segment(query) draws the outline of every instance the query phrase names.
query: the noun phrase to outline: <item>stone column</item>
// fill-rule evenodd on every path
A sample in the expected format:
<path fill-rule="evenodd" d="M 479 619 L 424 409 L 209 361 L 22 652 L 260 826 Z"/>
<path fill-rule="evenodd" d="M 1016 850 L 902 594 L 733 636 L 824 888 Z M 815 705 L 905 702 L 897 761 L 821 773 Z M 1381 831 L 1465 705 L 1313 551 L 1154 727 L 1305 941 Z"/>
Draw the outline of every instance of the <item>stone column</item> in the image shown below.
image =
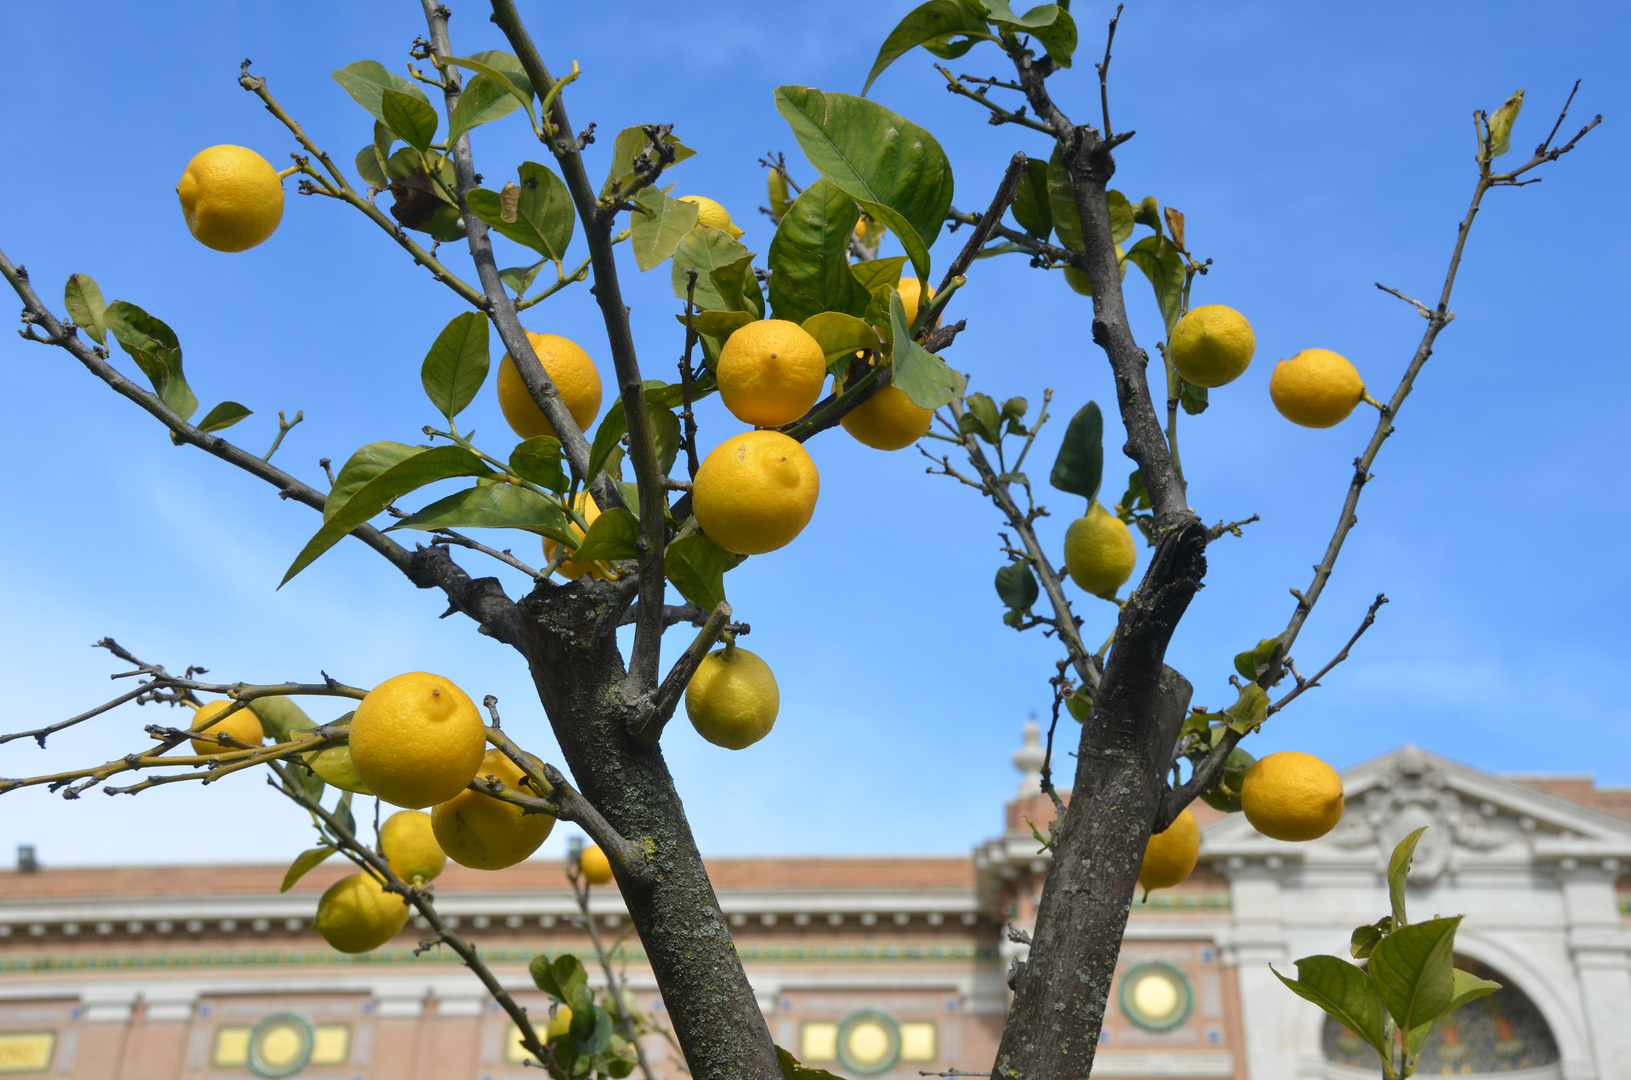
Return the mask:
<path fill-rule="evenodd" d="M 1564 858 L 1559 867 L 1568 925 L 1568 943 L 1583 1003 L 1585 1021 L 1597 1068 L 1597 1080 L 1631 1080 L 1631 967 L 1628 963 L 1628 941 L 1620 919 L 1614 885 L 1623 870 L 1617 859 L 1603 859 L 1600 864 L 1584 864 L 1574 858 Z"/>

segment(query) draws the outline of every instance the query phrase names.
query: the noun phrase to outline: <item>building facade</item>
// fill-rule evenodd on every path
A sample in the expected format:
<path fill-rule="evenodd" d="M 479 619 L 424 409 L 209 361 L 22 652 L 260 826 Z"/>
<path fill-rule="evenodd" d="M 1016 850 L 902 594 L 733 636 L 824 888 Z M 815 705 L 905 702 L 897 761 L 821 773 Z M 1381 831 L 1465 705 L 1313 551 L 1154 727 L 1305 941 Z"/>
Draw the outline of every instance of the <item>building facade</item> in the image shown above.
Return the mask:
<path fill-rule="evenodd" d="M 1409 903 L 1413 912 L 1467 915 L 1458 937 L 1458 963 L 1508 988 L 1461 1011 L 1433 1037 L 1420 1075 L 1500 1076 L 1544 1080 L 1631 1080 L 1631 790 L 1596 788 L 1588 777 L 1496 777 L 1406 746 L 1345 773 L 1348 809 L 1336 831 L 1313 844 L 1283 844 L 1257 835 L 1241 817 L 1204 812 L 1202 864 L 1188 882 L 1134 906 L 1099 1048 L 1095 1077 L 1242 1080 L 1355 1080 L 1380 1074 L 1357 1039 L 1279 985 L 1272 973 L 1311 953 L 1344 954 L 1351 930 L 1388 910 L 1385 865 L 1394 842 L 1419 825 L 1431 826 L 1418 850 Z M 217 1080 L 286 1076 L 334 1080 L 529 1080 L 509 1022 L 448 950 L 417 953 L 414 924 L 385 949 L 355 957 L 335 953 L 309 928 L 317 895 L 347 868 L 325 865 L 283 894 L 281 865 L 0 870 L 0 1074 L 88 1080 Z M 1052 802 L 1039 793 L 1035 726 L 1014 758 L 1024 777 L 1000 833 L 963 857 L 709 859 L 720 902 L 775 1039 L 809 1064 L 851 1077 L 915 1077 L 921 1071 L 990 1069 L 1007 1007 L 1006 971 L 1025 951 L 1005 931 L 1030 925 L 1048 861 L 1029 825 L 1046 829 Z M 493 874 L 452 867 L 437 881 L 438 901 L 535 1017 L 547 1015 L 547 999 L 531 987 L 525 965 L 540 952 L 574 951 L 597 971 L 560 863 L 538 861 Z M 633 936 L 622 942 L 629 990 L 660 1020 L 663 1004 Z M 595 889 L 590 911 L 608 942 L 630 929 L 616 889 Z M 645 1049 L 658 1076 L 684 1075 L 662 1036 L 648 1036 Z"/>

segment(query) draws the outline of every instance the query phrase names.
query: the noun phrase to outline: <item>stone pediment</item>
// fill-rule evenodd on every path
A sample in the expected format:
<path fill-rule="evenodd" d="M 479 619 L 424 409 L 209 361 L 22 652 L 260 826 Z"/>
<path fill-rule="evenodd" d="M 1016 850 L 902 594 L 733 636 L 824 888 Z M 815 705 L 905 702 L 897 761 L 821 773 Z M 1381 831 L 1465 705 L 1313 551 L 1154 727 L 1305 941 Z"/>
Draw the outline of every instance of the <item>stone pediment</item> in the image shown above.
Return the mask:
<path fill-rule="evenodd" d="M 1262 836 L 1238 813 L 1203 828 L 1202 859 L 1298 859 L 1306 863 L 1369 863 L 1384 867 L 1393 846 L 1414 828 L 1430 826 L 1416 851 L 1411 879 L 1428 883 L 1452 866 L 1541 861 L 1631 860 L 1631 822 L 1518 782 L 1487 773 L 1408 745 L 1356 766 L 1342 775 L 1347 804 L 1341 823 L 1326 837 L 1304 844 L 1285 843 Z"/>

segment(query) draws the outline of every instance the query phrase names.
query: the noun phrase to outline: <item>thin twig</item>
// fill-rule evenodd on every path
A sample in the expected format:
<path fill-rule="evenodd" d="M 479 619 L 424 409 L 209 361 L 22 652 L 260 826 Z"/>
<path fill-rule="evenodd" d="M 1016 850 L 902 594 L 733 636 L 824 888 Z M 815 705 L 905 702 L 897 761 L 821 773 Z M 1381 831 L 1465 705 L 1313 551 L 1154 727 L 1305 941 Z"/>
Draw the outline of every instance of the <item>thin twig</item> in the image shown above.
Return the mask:
<path fill-rule="evenodd" d="M 729 624 L 732 609 L 728 602 L 721 601 L 712 611 L 691 643 L 675 662 L 665 677 L 645 715 L 629 730 L 636 739 L 649 744 L 657 741 L 701 662 Z"/>
<path fill-rule="evenodd" d="M 1024 106 L 1017 110 L 1008 110 L 989 100 L 983 91 L 971 91 L 966 87 L 944 66 L 936 64 L 936 69 L 946 78 L 948 91 L 973 101 L 990 110 L 989 124 L 996 125 L 1012 123 L 1051 135 L 1053 130 L 1047 125 L 1031 117 L 1026 116 Z M 987 80 L 970 80 L 982 82 Z"/>
<path fill-rule="evenodd" d="M 1358 628 L 1335 656 L 1308 680 L 1297 675 L 1297 685 L 1277 702 L 1269 706 L 1266 712 L 1266 716 L 1276 713 L 1307 690 L 1319 686 L 1321 678 L 1346 659 L 1352 647 L 1374 622 L 1380 607 L 1390 601 L 1384 594 L 1378 594 Z"/>
<path fill-rule="evenodd" d="M 539 571 L 513 555 L 509 549 L 497 550 L 450 529 L 435 529 L 433 543 L 453 544 L 483 553 L 517 569 L 538 581 L 545 580 L 545 576 Z"/>
<path fill-rule="evenodd" d="M 1207 530 L 1206 539 L 1207 543 L 1211 543 L 1226 534 L 1239 538 L 1243 536 L 1242 527 L 1246 525 L 1260 521 L 1260 515 L 1255 513 L 1248 518 L 1228 523 L 1220 522 Z"/>
<path fill-rule="evenodd" d="M 1104 137 L 1109 140 L 1112 134 L 1108 102 L 1107 77 L 1111 59 L 1111 47 L 1124 5 L 1119 3 L 1116 12 L 1109 24 L 1103 61 L 1095 65 L 1099 77 Z"/>
<path fill-rule="evenodd" d="M 303 421 L 303 411 L 297 410 L 295 418 L 291 421 L 286 421 L 284 410 L 278 410 L 279 429 L 275 438 L 266 454 L 262 456 L 263 461 L 269 462 L 281 444 L 288 431 Z"/>

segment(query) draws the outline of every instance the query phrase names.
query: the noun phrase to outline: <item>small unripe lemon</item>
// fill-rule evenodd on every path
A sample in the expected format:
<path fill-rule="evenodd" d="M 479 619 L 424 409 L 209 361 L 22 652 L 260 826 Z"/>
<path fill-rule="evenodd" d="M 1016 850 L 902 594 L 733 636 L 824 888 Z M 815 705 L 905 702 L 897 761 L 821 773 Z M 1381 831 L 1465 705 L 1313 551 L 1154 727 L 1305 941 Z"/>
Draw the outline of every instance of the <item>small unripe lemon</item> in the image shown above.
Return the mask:
<path fill-rule="evenodd" d="M 258 716 L 245 706 L 207 729 L 209 734 L 229 736 L 251 746 L 260 746 L 264 738 L 263 728 Z M 190 730 L 203 730 L 204 725 L 230 707 L 231 701 L 222 699 L 207 702 L 196 711 Z M 196 755 L 212 756 L 243 748 L 205 739 L 191 739 L 191 745 Z"/>
<path fill-rule="evenodd" d="M 1188 878 L 1197 863 L 1200 843 L 1199 824 L 1192 812 L 1186 807 L 1166 830 L 1149 837 L 1137 882 L 1147 891 L 1175 886 Z"/>
<path fill-rule="evenodd" d="M 1363 398 L 1365 387 L 1357 370 L 1346 358 L 1328 349 L 1314 348 L 1304 350 L 1277 364 L 1270 381 L 1271 398 L 1279 412 L 1289 420 L 1303 426 L 1322 428 L 1333 426 L 1346 418 Z"/>
<path fill-rule="evenodd" d="M 400 810 L 393 814 L 381 825 L 379 836 L 381 852 L 398 878 L 410 884 L 435 879 L 445 868 L 447 857 L 434 835 L 431 815 L 417 810 Z"/>
<path fill-rule="evenodd" d="M 707 455 L 699 469 L 693 487 L 693 512 L 702 531 L 720 547 L 737 554 L 750 555 L 771 551 L 790 543 L 811 519 L 819 491 L 819 477 L 813 462 L 800 443 L 779 431 L 749 431 L 731 438 Z"/>
<path fill-rule="evenodd" d="M 898 450 L 911 445 L 928 432 L 934 412 L 916 405 L 905 392 L 891 383 L 874 392 L 871 397 L 842 417 L 840 423 L 850 435 L 869 447 L 889 451 Z"/>
<path fill-rule="evenodd" d="M 785 216 L 790 207 L 789 191 L 786 179 L 778 170 L 773 169 L 768 171 L 767 187 L 771 213 L 778 219 Z"/>
<path fill-rule="evenodd" d="M 759 656 L 738 646 L 729 645 L 704 657 L 688 684 L 685 697 L 687 715 L 700 735 L 709 742 L 728 749 L 740 750 L 762 739 L 773 727 L 779 708 L 779 692 L 771 669 Z"/>
<path fill-rule="evenodd" d="M 333 948 L 346 953 L 366 952 L 382 946 L 397 934 L 407 922 L 410 912 L 403 897 L 385 891 L 379 881 L 366 872 L 358 872 L 336 882 L 321 896 L 313 926 Z"/>
<path fill-rule="evenodd" d="M 1078 294 L 1091 297 L 1092 293 L 1092 288 L 1090 276 L 1086 271 L 1067 264 L 1064 268 L 1064 278 L 1071 289 Z"/>
<path fill-rule="evenodd" d="M 1209 304 L 1190 309 L 1174 328 L 1168 347 L 1168 354 L 1179 374 L 1192 385 L 1210 388 L 1222 386 L 1236 379 L 1247 369 L 1255 351 L 1255 335 L 1248 320 L 1237 310 L 1223 304 Z"/>
<path fill-rule="evenodd" d="M 521 808 L 467 787 L 451 799 L 434 807 L 431 816 L 436 840 L 453 860 L 463 866 L 484 870 L 498 870 L 517 864 L 535 852 L 552 830 L 555 820 L 551 815 L 525 812 Z M 477 772 L 479 776 L 495 776 L 509 787 L 521 790 L 522 770 L 497 748 L 487 751 Z"/>
<path fill-rule="evenodd" d="M 591 884 L 600 885 L 608 883 L 613 880 L 614 875 L 608 858 L 599 846 L 591 846 L 580 852 L 579 867 L 584 878 Z"/>
<path fill-rule="evenodd" d="M 190 232 L 205 246 L 224 252 L 239 252 L 255 246 L 269 238 L 280 223 L 284 202 L 282 182 L 275 169 L 262 156 L 248 148 L 229 144 L 209 147 L 195 155 L 188 163 L 176 188 Z"/>
<path fill-rule="evenodd" d="M 1095 501 L 1086 516 L 1071 523 L 1066 532 L 1064 551 L 1066 569 L 1073 581 L 1086 592 L 1108 599 L 1112 598 L 1132 574 L 1137 558 L 1136 544 L 1127 525 Z"/>
<path fill-rule="evenodd" d="M 680 201 L 690 202 L 698 206 L 698 225 L 716 228 L 728 233 L 733 239 L 738 238 L 743 234 L 743 230 L 735 225 L 728 211 L 720 204 L 713 199 L 697 195 L 680 196 Z"/>
<path fill-rule="evenodd" d="M 753 321 L 732 333 L 721 350 L 716 371 L 721 402 L 739 419 L 764 428 L 788 424 L 802 417 L 819 398 L 826 376 L 826 359 L 821 345 L 797 323 L 777 318 Z"/>
<path fill-rule="evenodd" d="M 603 391 L 601 380 L 593 361 L 583 349 L 571 340 L 556 334 L 537 334 L 526 330 L 529 342 L 579 430 L 587 431 L 599 412 Z M 501 359 L 496 382 L 498 398 L 505 420 L 521 439 L 557 435 L 553 427 L 533 400 L 513 359 L 507 351 Z"/>
<path fill-rule="evenodd" d="M 388 679 L 374 688 L 357 707 L 351 725 L 350 744 L 353 763 L 362 781 L 380 798 L 401 807 L 417 809 L 450 799 L 464 789 L 475 776 L 485 751 L 485 730 L 475 705 L 460 688 L 442 676 L 421 672 L 411 672 Z"/>
<path fill-rule="evenodd" d="M 1345 798 L 1339 774 L 1328 764 L 1313 755 L 1295 751 L 1280 751 L 1261 758 L 1246 773 L 1241 788 L 1241 802 L 1247 821 L 1264 836 L 1285 841 L 1307 841 L 1323 836 L 1336 826 L 1344 810 Z"/>

